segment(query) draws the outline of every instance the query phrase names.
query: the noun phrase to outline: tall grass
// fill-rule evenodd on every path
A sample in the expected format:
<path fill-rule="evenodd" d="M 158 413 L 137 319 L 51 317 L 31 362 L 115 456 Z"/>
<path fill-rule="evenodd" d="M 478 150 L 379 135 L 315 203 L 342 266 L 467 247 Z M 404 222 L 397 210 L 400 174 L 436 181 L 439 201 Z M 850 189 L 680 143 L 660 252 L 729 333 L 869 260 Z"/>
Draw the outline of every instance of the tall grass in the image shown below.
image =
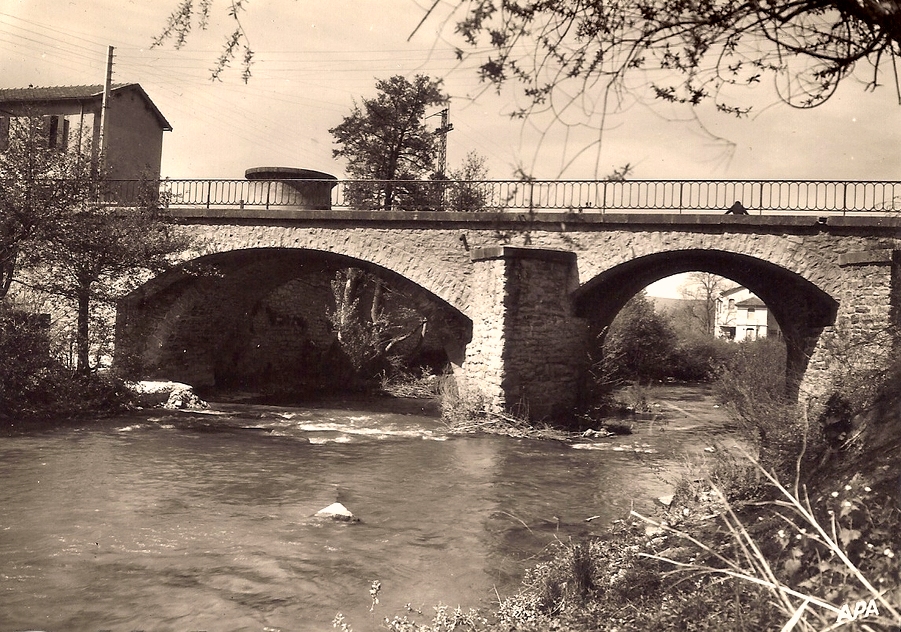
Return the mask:
<path fill-rule="evenodd" d="M 861 542 L 865 550 L 877 549 L 869 561 L 893 560 L 895 556 L 889 532 L 899 513 L 883 506 L 881 510 L 858 513 L 859 505 L 847 499 L 842 501 L 838 511 L 829 509 L 825 523 L 816 513 L 804 486 L 791 492 L 774 474 L 749 457 L 760 473 L 779 493 L 778 498 L 761 504 L 773 509 L 774 514 L 784 527 L 775 533 L 755 533 L 744 523 L 724 494 L 711 484 L 722 504 L 721 520 L 732 540 L 732 547 L 710 546 L 687 532 L 632 511 L 631 515 L 664 532 L 691 543 L 706 555 L 702 561 L 642 552 L 640 556 L 670 564 L 681 572 L 694 575 L 716 575 L 735 579 L 762 587 L 770 594 L 772 602 L 785 618 L 782 632 L 795 629 L 807 631 L 830 630 L 850 621 L 845 613 L 852 612 L 858 601 L 872 601 L 878 605 L 878 614 L 872 613 L 861 622 L 862 629 L 872 630 L 874 626 L 901 626 L 901 590 L 895 590 L 890 597 L 886 589 L 892 585 L 876 587 L 898 578 L 897 568 L 893 573 L 885 564 L 869 564 L 879 577 L 871 581 L 860 568 L 860 552 L 853 551 Z M 783 544 L 780 553 L 788 552 L 788 556 L 767 555 L 764 551 L 772 548 L 760 540 L 773 535 Z M 855 492 L 849 484 L 844 491 Z"/>

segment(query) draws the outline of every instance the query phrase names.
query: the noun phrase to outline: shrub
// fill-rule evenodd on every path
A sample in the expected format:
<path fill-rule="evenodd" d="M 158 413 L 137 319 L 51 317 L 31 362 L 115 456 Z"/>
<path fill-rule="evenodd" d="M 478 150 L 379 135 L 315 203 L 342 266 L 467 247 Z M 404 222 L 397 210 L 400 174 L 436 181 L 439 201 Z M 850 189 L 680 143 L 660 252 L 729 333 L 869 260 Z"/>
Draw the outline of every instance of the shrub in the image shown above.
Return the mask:
<path fill-rule="evenodd" d="M 806 465 L 815 461 L 822 455 L 825 444 L 820 427 L 810 423 L 796 401 L 788 395 L 786 379 L 786 350 L 782 340 L 765 338 L 757 341 L 739 343 L 734 353 L 721 365 L 715 385 L 718 397 L 731 411 L 744 438 L 752 444 L 765 466 L 783 475 L 794 474 L 797 459 L 803 453 Z"/>
<path fill-rule="evenodd" d="M 35 315 L 0 307 L 0 420 L 10 427 L 23 421 L 75 416 L 88 411 L 108 410 L 119 406 L 128 399 L 121 383 L 111 377 L 94 374 L 82 375 L 62 365 L 50 354 L 49 331 L 46 321 Z"/>
<path fill-rule="evenodd" d="M 708 336 L 692 335 L 678 343 L 672 352 L 668 361 L 669 376 L 679 380 L 694 382 L 709 381 L 715 377 L 718 368 L 726 364 L 736 349 L 736 345 L 725 340 Z"/>

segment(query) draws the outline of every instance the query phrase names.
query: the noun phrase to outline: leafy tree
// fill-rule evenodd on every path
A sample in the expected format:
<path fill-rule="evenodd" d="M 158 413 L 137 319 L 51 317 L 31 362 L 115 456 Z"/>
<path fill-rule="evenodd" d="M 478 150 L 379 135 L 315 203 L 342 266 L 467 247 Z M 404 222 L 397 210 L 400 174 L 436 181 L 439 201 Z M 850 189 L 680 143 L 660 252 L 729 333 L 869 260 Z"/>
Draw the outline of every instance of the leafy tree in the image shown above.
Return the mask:
<path fill-rule="evenodd" d="M 70 204 L 83 196 L 84 183 L 77 175 L 85 166 L 64 151 L 49 147 L 44 121 L 41 117 L 18 117 L 10 120 L 0 148 L 0 300 L 7 295 L 23 250 L 27 251 L 68 210 Z"/>
<path fill-rule="evenodd" d="M 132 289 L 141 281 L 137 276 L 140 272 L 159 272 L 171 266 L 170 256 L 187 248 L 192 242 L 172 224 L 159 204 L 158 187 L 155 182 L 147 182 L 133 208 L 122 208 L 104 204 L 104 180 L 90 164 L 75 153 L 68 153 L 69 197 L 59 202 L 64 205 L 64 211 L 57 214 L 52 225 L 44 228 L 40 239 L 33 242 L 24 262 L 31 270 L 26 284 L 35 290 L 59 297 L 73 305 L 77 316 L 76 335 L 76 369 L 82 373 L 89 373 L 90 322 L 94 304 L 113 305 L 118 297 Z"/>
<path fill-rule="evenodd" d="M 796 107 L 814 107 L 828 99 L 859 62 L 868 62 L 872 68 L 871 89 L 882 83 L 880 70 L 893 67 L 901 52 L 901 6 L 897 0 L 796 0 L 757 2 L 738 0 L 688 2 L 665 0 L 621 0 L 587 3 L 571 0 L 458 0 L 455 8 L 464 14 L 455 27 L 471 47 L 492 50 L 479 68 L 482 79 L 500 85 L 512 78 L 522 83 L 533 108 L 560 94 L 596 91 L 596 85 L 626 89 L 626 77 L 647 70 L 653 95 L 668 101 L 696 104 L 713 97 L 719 109 L 741 116 L 751 108 L 723 101 L 724 87 L 756 85 L 766 74 L 775 75 L 781 99 Z"/>
<path fill-rule="evenodd" d="M 603 346 L 603 361 L 609 368 L 608 374 L 612 373 L 629 380 L 655 379 L 667 376 L 668 364 L 674 350 L 674 334 L 667 320 L 655 311 L 654 304 L 642 290 L 625 305 L 608 329 Z"/>
<path fill-rule="evenodd" d="M 331 284 L 335 305 L 328 315 L 340 346 L 346 355 L 356 375 L 366 380 L 374 378 L 397 367 L 401 360 L 397 347 L 406 340 L 416 337 L 416 350 L 422 344 L 427 328 L 427 319 L 408 306 L 410 300 L 389 286 L 380 278 L 357 268 L 348 268 L 337 272 Z"/>
<path fill-rule="evenodd" d="M 388 210 L 421 207 L 435 187 L 417 181 L 432 174 L 435 156 L 436 137 L 424 124 L 426 108 L 447 103 L 448 98 L 441 90 L 441 82 L 419 74 L 411 82 L 399 74 L 389 79 L 376 81 L 378 96 L 354 105 L 352 112 L 337 126 L 329 130 L 339 147 L 333 151 L 334 157 L 344 157 L 348 162 L 347 172 L 354 178 L 379 181 L 371 186 L 355 186 L 348 191 L 349 201 L 359 208 L 374 208 Z"/>
<path fill-rule="evenodd" d="M 570 101 L 601 90 L 628 89 L 627 76 L 651 77 L 647 85 L 654 96 L 670 101 L 695 104 L 712 97 L 722 111 L 745 115 L 751 108 L 724 100 L 724 89 L 730 86 L 754 86 L 767 75 L 775 76 L 780 98 L 794 107 L 811 108 L 826 101 L 861 62 L 870 65 L 869 89 L 884 84 L 883 73 L 899 88 L 895 65 L 901 55 L 901 4 L 896 0 L 782 0 L 754 1 L 616 0 L 586 3 L 579 0 L 457 0 L 450 5 L 450 20 L 459 14 L 455 29 L 484 61 L 480 65 L 480 78 L 500 86 L 512 78 L 521 84 L 532 105 L 519 112 L 524 115 L 559 95 Z M 193 28 L 207 29 L 214 0 L 180 0 L 154 46 L 171 40 L 179 49 Z M 240 19 L 247 0 L 230 0 L 224 3 L 234 26 L 212 71 L 216 77 L 242 52 L 243 79 L 248 81 L 253 54 Z M 425 17 L 440 6 L 436 1 Z M 458 49 L 458 57 L 463 58 L 466 51 Z"/>
<path fill-rule="evenodd" d="M 455 211 L 487 211 L 490 203 L 490 189 L 484 183 L 488 175 L 485 157 L 471 150 L 460 167 L 449 174 L 451 182 L 448 192 L 448 210 Z"/>

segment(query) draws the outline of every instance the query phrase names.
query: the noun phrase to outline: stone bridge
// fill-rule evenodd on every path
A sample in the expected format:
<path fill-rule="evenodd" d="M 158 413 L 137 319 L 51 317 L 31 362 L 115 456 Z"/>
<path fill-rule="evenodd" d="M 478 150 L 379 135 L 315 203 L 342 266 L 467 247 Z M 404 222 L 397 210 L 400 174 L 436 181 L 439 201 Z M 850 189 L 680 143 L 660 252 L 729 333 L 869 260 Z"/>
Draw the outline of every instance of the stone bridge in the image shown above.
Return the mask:
<path fill-rule="evenodd" d="M 259 354 L 257 368 L 292 345 L 292 324 L 311 336 L 328 328 L 322 317 L 302 310 L 328 302 L 330 273 L 348 265 L 369 270 L 404 290 L 428 321 L 452 365 L 459 389 L 484 395 L 500 408 L 518 408 L 536 419 L 567 413 L 577 405 L 586 375 L 588 337 L 603 331 L 631 296 L 652 282 L 683 271 L 705 271 L 726 277 L 750 289 L 770 307 L 783 333 L 788 353 L 790 383 L 800 397 L 823 397 L 849 365 L 878 370 L 896 353 L 901 288 L 898 251 L 901 240 L 901 218 L 882 215 L 842 216 L 554 212 L 522 213 L 386 212 L 228 209 L 173 209 L 175 218 L 199 238 L 198 252 L 186 253 L 184 259 L 207 265 L 200 272 L 178 271 L 155 278 L 121 301 L 117 329 L 117 359 L 127 358 L 139 373 L 209 385 L 219 384 L 230 363 L 247 361 L 246 349 Z M 261 299 L 279 294 L 295 296 L 294 307 L 278 311 L 269 300 L 266 319 L 260 312 Z"/>

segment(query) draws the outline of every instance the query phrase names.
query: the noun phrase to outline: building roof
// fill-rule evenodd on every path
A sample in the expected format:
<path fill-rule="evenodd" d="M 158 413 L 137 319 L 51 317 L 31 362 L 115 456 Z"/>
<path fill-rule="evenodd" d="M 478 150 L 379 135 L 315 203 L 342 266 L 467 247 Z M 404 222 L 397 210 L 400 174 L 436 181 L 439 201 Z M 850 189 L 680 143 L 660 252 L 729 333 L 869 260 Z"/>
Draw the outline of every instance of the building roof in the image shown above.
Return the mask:
<path fill-rule="evenodd" d="M 16 88 L 0 89 L 0 108 L 4 103 L 9 104 L 44 103 L 53 102 L 89 102 L 102 100 L 104 85 L 63 86 Z M 172 132 L 172 127 L 140 85 L 136 83 L 112 84 L 111 92 L 130 90 L 137 91 L 150 108 L 164 130 Z"/>
<path fill-rule="evenodd" d="M 721 296 L 726 297 L 743 291 L 747 291 L 746 287 L 739 285 L 736 286 L 721 292 Z"/>
<path fill-rule="evenodd" d="M 736 303 L 736 307 L 744 307 L 765 308 L 766 304 L 760 299 L 753 295 L 747 299 L 741 301 Z"/>

